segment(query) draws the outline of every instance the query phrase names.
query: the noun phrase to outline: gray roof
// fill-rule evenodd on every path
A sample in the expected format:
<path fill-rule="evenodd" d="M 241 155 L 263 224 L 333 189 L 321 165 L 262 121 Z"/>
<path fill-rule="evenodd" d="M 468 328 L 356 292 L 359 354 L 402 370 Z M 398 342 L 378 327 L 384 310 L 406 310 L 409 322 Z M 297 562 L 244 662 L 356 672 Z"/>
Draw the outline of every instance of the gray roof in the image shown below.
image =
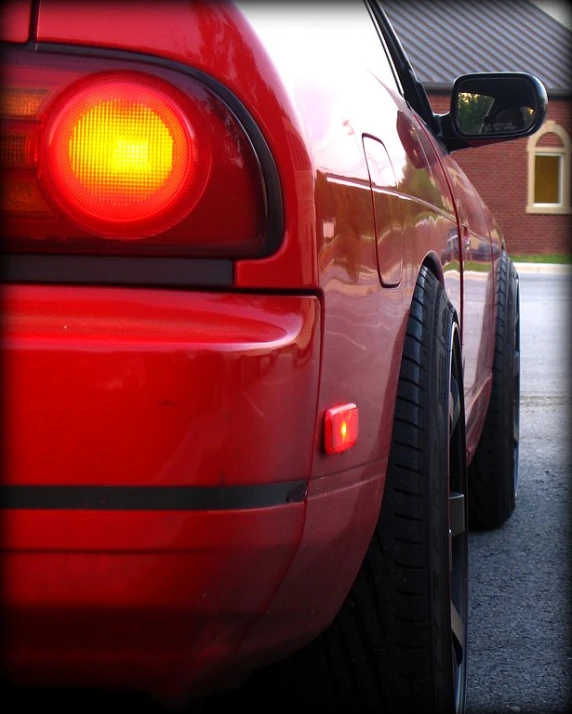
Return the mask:
<path fill-rule="evenodd" d="M 518 71 L 529 72 L 537 76 L 552 95 L 568 95 L 572 93 L 572 32 L 529 0 L 384 0 L 382 4 L 399 36 L 419 79 L 424 83 L 428 90 L 449 88 L 456 77 L 464 73 L 494 71 Z"/>

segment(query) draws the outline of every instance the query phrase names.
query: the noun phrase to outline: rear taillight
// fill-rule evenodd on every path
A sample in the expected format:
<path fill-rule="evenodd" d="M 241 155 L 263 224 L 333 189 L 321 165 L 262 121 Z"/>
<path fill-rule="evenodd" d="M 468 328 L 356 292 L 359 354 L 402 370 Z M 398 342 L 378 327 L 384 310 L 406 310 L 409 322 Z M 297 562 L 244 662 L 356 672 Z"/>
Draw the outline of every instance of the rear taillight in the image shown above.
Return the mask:
<path fill-rule="evenodd" d="M 72 88 L 52 112 L 41 139 L 41 151 L 46 160 L 45 179 L 61 208 L 88 230 L 119 238 L 153 234 L 165 230 L 192 210 L 201 194 L 210 170 L 211 156 L 209 136 L 198 137 L 188 117 L 168 89 L 159 83 L 121 73 L 92 77 L 86 86 Z"/>
<path fill-rule="evenodd" d="M 159 67 L 142 66 L 116 60 L 47 55 L 16 50 L 5 53 L 1 112 L 0 159 L 2 166 L 1 208 L 6 246 L 11 251 L 181 255 L 244 256 L 257 254 L 264 240 L 267 217 L 264 183 L 260 166 L 251 143 L 234 114 L 219 97 L 192 77 Z"/>

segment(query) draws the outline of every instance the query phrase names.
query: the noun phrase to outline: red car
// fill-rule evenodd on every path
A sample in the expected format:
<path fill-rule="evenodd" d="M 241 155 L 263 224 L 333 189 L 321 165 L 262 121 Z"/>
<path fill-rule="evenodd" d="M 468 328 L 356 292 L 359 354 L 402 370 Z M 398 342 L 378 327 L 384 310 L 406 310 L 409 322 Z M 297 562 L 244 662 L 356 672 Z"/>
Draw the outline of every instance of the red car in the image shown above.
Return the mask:
<path fill-rule="evenodd" d="M 449 113 L 436 116 L 379 2 L 323 4 L 13 0 L 2 8 L 3 431 L 2 510 L 3 608 L 2 670 L 11 686 L 96 688 L 148 693 L 163 703 L 183 702 L 238 688 L 266 711 L 463 711 L 467 682 L 467 528 L 499 527 L 513 512 L 517 487 L 519 390 L 519 282 L 497 225 L 452 155 L 457 150 L 531 135 L 546 115 L 547 95 L 539 80 L 525 73 L 475 74 L 456 78 Z"/>

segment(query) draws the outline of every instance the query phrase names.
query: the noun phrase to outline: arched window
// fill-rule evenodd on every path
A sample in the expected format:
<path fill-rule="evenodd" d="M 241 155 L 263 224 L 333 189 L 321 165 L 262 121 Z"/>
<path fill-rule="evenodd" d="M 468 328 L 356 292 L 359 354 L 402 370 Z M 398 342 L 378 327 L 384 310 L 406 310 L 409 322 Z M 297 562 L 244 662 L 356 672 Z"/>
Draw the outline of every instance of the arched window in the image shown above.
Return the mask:
<path fill-rule="evenodd" d="M 571 181 L 572 143 L 567 132 L 553 120 L 545 121 L 541 130 L 529 138 L 527 147 L 528 155 L 528 197 L 526 209 L 526 213 L 549 214 L 572 214 L 571 197 Z"/>

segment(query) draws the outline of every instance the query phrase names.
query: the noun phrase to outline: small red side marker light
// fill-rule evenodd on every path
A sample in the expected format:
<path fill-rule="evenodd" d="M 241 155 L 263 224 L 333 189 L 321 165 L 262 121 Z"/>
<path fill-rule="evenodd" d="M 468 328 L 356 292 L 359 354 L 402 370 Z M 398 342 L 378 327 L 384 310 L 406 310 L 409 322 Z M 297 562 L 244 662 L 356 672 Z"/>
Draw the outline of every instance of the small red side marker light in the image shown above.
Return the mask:
<path fill-rule="evenodd" d="M 328 409 L 325 414 L 324 429 L 324 448 L 327 454 L 331 454 L 340 453 L 352 447 L 357 442 L 359 427 L 359 418 L 358 409 L 356 405 L 352 403 L 349 403 Z"/>

